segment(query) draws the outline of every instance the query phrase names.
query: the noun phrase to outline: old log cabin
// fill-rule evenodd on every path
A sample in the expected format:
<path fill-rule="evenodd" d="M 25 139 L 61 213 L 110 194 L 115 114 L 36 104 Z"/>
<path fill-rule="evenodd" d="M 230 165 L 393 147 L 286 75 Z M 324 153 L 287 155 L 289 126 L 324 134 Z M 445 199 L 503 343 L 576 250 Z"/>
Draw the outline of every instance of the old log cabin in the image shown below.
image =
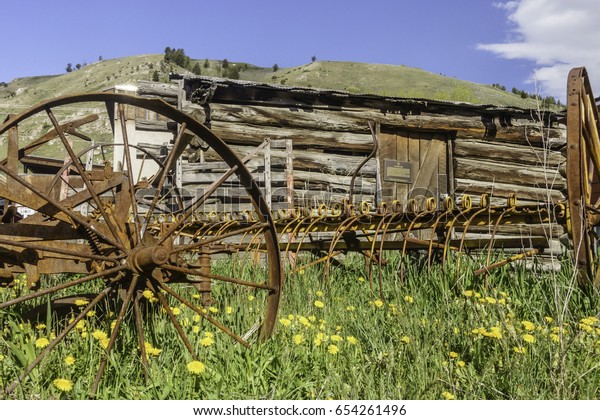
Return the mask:
<path fill-rule="evenodd" d="M 273 210 L 313 206 L 347 200 L 367 202 L 374 208 L 382 202 L 406 204 L 413 198 L 420 202 L 427 197 L 434 197 L 439 204 L 449 194 L 459 203 L 464 195 L 471 195 L 475 205 L 482 193 L 488 193 L 494 205 L 503 205 L 512 193 L 516 193 L 519 203 L 530 204 L 566 200 L 563 150 L 566 142 L 565 131 L 560 114 L 515 108 L 356 94 L 346 92 L 196 76 L 175 76 L 173 84 L 139 83 L 138 95 L 162 97 L 205 122 L 240 157 L 267 141 L 268 159 L 253 159 L 247 165 L 267 194 Z M 191 192 L 212 182 L 224 169 L 210 163 L 216 159 L 198 142 L 193 142 L 182 158 L 180 186 Z M 550 227 L 541 224 L 513 225 L 499 226 L 499 234 L 527 238 L 533 236 L 550 236 L 551 252 L 555 255 L 561 249 L 557 238 L 565 232 L 561 226 Z M 236 192 L 236 186 L 231 184 L 217 191 L 213 204 L 220 210 L 226 209 Z M 167 130 L 160 123 L 143 116 L 135 116 L 135 127 L 142 132 Z M 486 240 L 493 226 L 471 226 L 468 235 Z"/>

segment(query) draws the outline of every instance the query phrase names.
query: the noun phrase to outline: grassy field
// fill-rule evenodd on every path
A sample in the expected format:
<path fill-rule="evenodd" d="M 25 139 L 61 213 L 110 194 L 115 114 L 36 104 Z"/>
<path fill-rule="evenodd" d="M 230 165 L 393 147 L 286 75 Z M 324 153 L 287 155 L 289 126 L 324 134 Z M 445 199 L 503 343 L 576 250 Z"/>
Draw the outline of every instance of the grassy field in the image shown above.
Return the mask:
<path fill-rule="evenodd" d="M 390 255 L 392 263 L 385 268 L 382 290 L 370 286 L 361 258 L 347 257 L 343 266 L 334 269 L 329 280 L 323 282 L 319 266 L 286 276 L 285 291 L 274 336 L 268 342 L 245 349 L 210 326 L 185 307 L 179 307 L 178 316 L 198 354 L 200 363 L 193 362 L 164 313 L 148 311 L 146 340 L 151 354 L 149 380 L 145 382 L 133 325 L 127 325 L 116 351 L 112 353 L 97 397 L 107 399 L 596 399 L 600 393 L 600 326 L 597 295 L 587 295 L 578 288 L 568 262 L 558 274 L 505 266 L 490 276 L 488 289 L 470 274 L 478 264 L 463 257 L 460 276 L 454 270 L 456 263 L 450 263 L 444 272 L 439 264 L 428 271 L 417 258 L 404 265 L 404 274 L 401 278 L 397 259 Z M 28 399 L 87 399 L 115 314 L 104 317 L 91 317 L 77 326 L 17 390 L 14 397 Z M 55 323 L 23 324 L 18 318 L 3 312 L 3 329 L 0 344 L 0 388 L 5 388 L 19 370 L 36 356 L 57 331 Z M 230 320 L 251 318 L 262 309 L 257 301 L 233 295 L 210 310 Z M 0 290 L 0 301 L 19 293 L 19 288 Z M 232 269 L 223 263 L 214 266 L 216 273 Z M 189 288 L 184 291 L 193 299 L 200 298 Z M 261 274 L 247 270 L 248 279 Z"/>

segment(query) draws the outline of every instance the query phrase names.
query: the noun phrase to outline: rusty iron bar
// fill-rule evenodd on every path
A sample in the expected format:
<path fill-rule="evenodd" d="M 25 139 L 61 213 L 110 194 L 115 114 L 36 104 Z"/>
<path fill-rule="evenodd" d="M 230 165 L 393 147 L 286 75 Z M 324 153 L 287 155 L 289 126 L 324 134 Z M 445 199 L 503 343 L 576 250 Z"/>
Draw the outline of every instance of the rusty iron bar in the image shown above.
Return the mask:
<path fill-rule="evenodd" d="M 501 267 L 505 265 L 525 258 L 533 256 L 539 253 L 539 249 L 533 249 L 526 252 L 509 257 L 501 261 L 496 262 L 487 266 L 481 268 L 474 271 L 473 274 L 476 277 L 486 274 L 486 275 L 491 273 L 491 271 Z"/>

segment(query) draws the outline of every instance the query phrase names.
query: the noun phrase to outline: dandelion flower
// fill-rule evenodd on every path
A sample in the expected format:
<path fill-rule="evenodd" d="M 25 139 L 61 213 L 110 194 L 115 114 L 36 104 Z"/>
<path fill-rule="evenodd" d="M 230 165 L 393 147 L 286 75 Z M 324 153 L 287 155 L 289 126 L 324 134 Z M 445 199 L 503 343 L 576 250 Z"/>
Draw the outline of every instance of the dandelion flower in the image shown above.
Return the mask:
<path fill-rule="evenodd" d="M 317 300 L 314 302 L 314 306 L 318 308 L 324 308 L 324 306 L 325 306 L 323 302 L 319 300 Z"/>
<path fill-rule="evenodd" d="M 89 311 L 86 315 L 88 317 L 94 317 L 96 313 L 94 312 L 96 311 L 91 310 L 93 311 Z"/>
<path fill-rule="evenodd" d="M 248 301 L 253 301 L 255 298 L 255 296 L 253 295 L 249 295 L 248 297 Z"/>
<path fill-rule="evenodd" d="M 361 276 L 359 276 L 358 279 L 359 282 L 364 282 L 365 280 L 365 278 Z"/>
<path fill-rule="evenodd" d="M 466 290 L 468 291 L 464 291 L 463 294 L 466 297 L 472 297 L 473 295 L 473 291 L 471 290 Z"/>
<path fill-rule="evenodd" d="M 42 330 L 46 328 L 46 325 L 42 323 L 38 324 L 37 324 L 35 328 L 38 330 Z"/>
<path fill-rule="evenodd" d="M 77 299 L 74 301 L 75 305 L 79 306 L 79 307 L 88 305 L 89 303 L 90 302 L 86 299 Z"/>
<path fill-rule="evenodd" d="M 408 303 L 414 303 L 414 298 L 411 296 L 407 295 L 405 296 L 404 297 L 404 301 Z"/>
<path fill-rule="evenodd" d="M 502 305 L 506 305 L 506 300 L 505 298 L 501 298 L 499 299 L 498 300 L 498 304 Z"/>
<path fill-rule="evenodd" d="M 534 331 L 535 329 L 535 324 L 531 323 L 533 322 L 526 321 L 522 321 L 521 323 L 523 326 L 525 330 L 530 331 Z"/>
<path fill-rule="evenodd" d="M 318 291 L 315 293 L 317 297 L 321 297 L 325 294 L 323 292 L 319 290 L 320 291 Z"/>
<path fill-rule="evenodd" d="M 58 378 L 53 381 L 53 385 L 58 389 L 63 392 L 68 392 L 72 390 L 73 388 L 73 384 L 71 380 L 63 378 Z"/>
<path fill-rule="evenodd" d="M 339 342 L 343 341 L 343 337 L 340 336 L 336 334 L 332 335 L 331 334 L 330 340 L 334 342 Z"/>
<path fill-rule="evenodd" d="M 189 372 L 196 375 L 200 375 L 205 371 L 206 367 L 206 365 L 199 361 L 195 360 L 189 363 L 188 362 L 187 368 Z"/>
<path fill-rule="evenodd" d="M 496 304 L 497 302 L 495 298 L 491 297 L 486 297 L 485 300 L 487 303 L 492 304 Z"/>
<path fill-rule="evenodd" d="M 447 391 L 443 391 L 445 392 L 442 392 L 442 396 L 447 400 L 454 400 L 456 399 L 455 395 Z"/>
<path fill-rule="evenodd" d="M 347 336 L 346 339 L 349 343 L 354 345 L 358 344 L 358 340 L 353 336 Z"/>
<path fill-rule="evenodd" d="M 301 345 L 304 340 L 304 338 L 302 334 L 297 334 L 293 336 L 292 340 L 295 345 Z"/>
<path fill-rule="evenodd" d="M 0 354 L 0 361 L 1 363 L 4 359 L 4 355 Z"/>
<path fill-rule="evenodd" d="M 198 334 L 200 331 L 200 327 L 196 325 L 194 327 L 193 325 L 192 331 L 193 333 Z"/>
<path fill-rule="evenodd" d="M 458 363 L 456 363 L 458 367 L 463 368 L 461 367 L 465 367 L 466 363 L 464 361 L 460 360 L 458 361 L 456 362 Z"/>
<path fill-rule="evenodd" d="M 459 356 L 458 353 L 457 353 L 453 351 L 452 351 L 450 352 L 449 353 L 449 357 L 452 358 L 457 358 Z"/>
<path fill-rule="evenodd" d="M 560 340 L 560 339 L 559 335 L 555 334 L 550 334 L 550 338 L 553 342 L 557 342 L 557 344 Z"/>
<path fill-rule="evenodd" d="M 38 339 L 35 342 L 35 347 L 40 348 L 44 348 L 48 346 L 49 345 L 49 341 L 47 338 L 43 337 Z"/>
<path fill-rule="evenodd" d="M 217 313 L 219 312 L 218 308 L 211 306 L 208 308 L 209 312 L 213 313 Z"/>
<path fill-rule="evenodd" d="M 81 321 L 78 321 L 75 327 L 77 330 L 84 331 L 86 327 L 85 321 L 83 320 L 79 320 Z"/>
<path fill-rule="evenodd" d="M 373 303 L 377 308 L 381 308 L 384 304 L 384 302 L 382 300 L 378 299 L 373 302 Z"/>
<path fill-rule="evenodd" d="M 107 334 L 103 331 L 100 330 L 96 330 L 92 333 L 92 337 L 97 340 L 102 340 L 107 338 Z"/>
<path fill-rule="evenodd" d="M 142 293 L 142 296 L 148 300 L 152 299 L 154 297 L 154 293 L 150 290 L 149 289 L 145 289 Z"/>
<path fill-rule="evenodd" d="M 302 316 L 300 316 L 299 319 L 300 323 L 304 326 L 306 327 L 310 326 L 310 322 L 309 321 L 306 317 Z"/>
<path fill-rule="evenodd" d="M 172 309 L 171 307 L 171 310 L 173 314 L 173 315 L 177 316 L 181 314 L 181 309 L 177 307 L 173 307 Z"/>
<path fill-rule="evenodd" d="M 411 340 L 410 339 L 409 337 L 405 335 L 401 338 L 401 342 L 406 343 L 404 344 L 409 344 Z"/>
<path fill-rule="evenodd" d="M 208 347 L 214 344 L 215 342 L 213 338 L 208 336 L 206 336 L 200 340 L 200 344 L 205 347 Z"/>
<path fill-rule="evenodd" d="M 547 323 L 551 323 L 553 322 L 553 318 L 549 316 L 545 316 L 544 318 Z"/>
<path fill-rule="evenodd" d="M 145 342 L 144 345 L 146 353 L 153 356 L 158 356 L 162 351 L 163 350 L 154 347 L 151 343 Z"/>
<path fill-rule="evenodd" d="M 312 322 L 316 322 L 316 316 L 312 315 L 311 314 L 308 318 L 309 321 Z"/>
<path fill-rule="evenodd" d="M 109 339 L 106 337 L 99 340 L 99 342 L 100 346 L 104 349 L 107 349 L 109 343 Z"/>
<path fill-rule="evenodd" d="M 193 293 L 192 298 L 196 299 L 200 299 L 201 295 L 199 294 L 194 294 Z"/>
<path fill-rule="evenodd" d="M 279 320 L 280 324 L 284 326 L 285 327 L 287 327 L 291 325 L 291 321 L 289 319 L 285 318 Z"/>
<path fill-rule="evenodd" d="M 521 354 L 525 354 L 526 352 L 526 348 L 522 347 L 515 347 L 512 349 L 516 352 L 515 353 Z"/>
<path fill-rule="evenodd" d="M 346 307 L 346 310 L 350 312 L 355 311 L 356 307 L 355 309 L 355 306 L 350 305 Z"/>
<path fill-rule="evenodd" d="M 522 337 L 523 340 L 528 343 L 534 343 L 536 341 L 534 336 L 530 334 L 524 334 Z"/>
<path fill-rule="evenodd" d="M 501 339 L 502 337 L 502 331 L 500 327 L 491 327 L 489 333 L 488 331 L 485 335 L 491 338 Z"/>
<path fill-rule="evenodd" d="M 233 310 L 234 309 L 230 306 L 227 306 L 225 310 L 226 314 L 232 314 Z"/>
<path fill-rule="evenodd" d="M 65 364 L 70 366 L 74 365 L 76 359 L 71 355 L 65 357 L 64 362 Z"/>
<path fill-rule="evenodd" d="M 333 344 L 332 344 L 327 347 L 327 351 L 329 354 L 336 355 L 339 351 L 339 347 Z"/>

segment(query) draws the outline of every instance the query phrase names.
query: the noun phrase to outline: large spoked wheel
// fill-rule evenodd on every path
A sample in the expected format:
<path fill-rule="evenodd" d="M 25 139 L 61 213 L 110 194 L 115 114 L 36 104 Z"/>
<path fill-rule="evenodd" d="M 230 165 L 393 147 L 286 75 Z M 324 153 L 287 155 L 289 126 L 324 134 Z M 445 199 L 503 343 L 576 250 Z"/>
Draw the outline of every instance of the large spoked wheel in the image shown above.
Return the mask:
<path fill-rule="evenodd" d="M 600 272 L 598 265 L 598 231 L 600 224 L 600 141 L 598 112 L 587 73 L 586 68 L 576 68 L 570 71 L 568 78 L 567 104 L 567 178 L 569 209 L 569 224 L 568 228 L 572 239 L 575 262 L 578 272 L 580 285 L 585 286 L 591 284 L 600 285 Z"/>
<path fill-rule="evenodd" d="M 45 310 L 48 299 L 73 311 L 71 323 L 61 323 L 61 330 L 5 391 L 10 394 L 54 347 L 60 344 L 78 324 L 108 300 L 113 302 L 115 316 L 106 348 L 107 355 L 114 349 L 127 315 L 132 313 L 141 359 L 147 365 L 144 313 L 150 302 L 161 309 L 156 312 L 168 318 L 187 349 L 195 359 L 195 347 L 188 327 L 177 316 L 184 308 L 207 327 L 221 331 L 247 347 L 255 330 L 260 340 L 268 339 L 274 330 L 282 283 L 282 272 L 276 232 L 270 211 L 257 185 L 244 165 L 220 139 L 198 121 L 160 100 L 110 93 L 95 93 L 59 98 L 45 102 L 11 118 L 0 127 L 0 138 L 7 146 L 0 170 L 0 195 L 6 202 L 0 230 L 0 284 L 12 286 L 16 277 L 26 278 L 27 288 L 18 297 L 0 302 L 0 312 L 35 315 L 37 306 Z M 193 138 L 199 138 L 210 151 L 214 163 L 219 163 L 222 171 L 200 190 L 192 191 L 178 187 L 175 177 L 178 159 Z M 135 128 L 135 120 L 141 116 L 150 116 L 164 127 L 166 143 L 155 147 L 146 146 L 144 134 Z M 216 221 L 211 206 L 223 192 L 225 184 L 236 178 L 246 193 L 241 202 L 228 202 Z M 107 363 L 106 355 L 98 367 L 92 390 L 95 395 Z M 73 273 L 79 276 L 48 280 L 43 274 Z M 251 303 L 252 309 L 245 312 L 247 320 L 235 315 L 239 306 Z M 230 268 L 233 260 L 251 262 L 241 269 Z M 220 258 L 216 265 L 224 268 L 220 271 L 211 269 L 211 260 Z M 73 297 L 83 292 L 87 298 L 74 303 Z M 66 111 L 72 120 L 60 120 Z M 22 174 L 24 168 L 36 173 Z"/>

